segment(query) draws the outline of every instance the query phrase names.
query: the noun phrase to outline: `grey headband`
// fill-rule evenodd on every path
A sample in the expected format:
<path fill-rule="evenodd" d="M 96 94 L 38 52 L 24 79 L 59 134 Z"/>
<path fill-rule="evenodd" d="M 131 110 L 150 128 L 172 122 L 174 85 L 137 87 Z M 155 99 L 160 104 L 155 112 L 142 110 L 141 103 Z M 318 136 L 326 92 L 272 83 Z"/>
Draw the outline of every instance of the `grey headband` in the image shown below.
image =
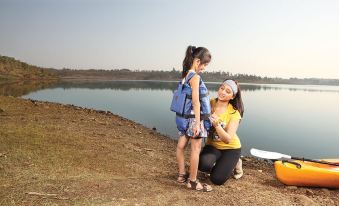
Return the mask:
<path fill-rule="evenodd" d="M 236 83 L 234 82 L 236 81 L 231 80 L 227 80 L 222 83 L 225 84 L 226 84 L 230 86 L 233 92 L 233 97 L 235 97 L 238 91 L 238 88 Z"/>

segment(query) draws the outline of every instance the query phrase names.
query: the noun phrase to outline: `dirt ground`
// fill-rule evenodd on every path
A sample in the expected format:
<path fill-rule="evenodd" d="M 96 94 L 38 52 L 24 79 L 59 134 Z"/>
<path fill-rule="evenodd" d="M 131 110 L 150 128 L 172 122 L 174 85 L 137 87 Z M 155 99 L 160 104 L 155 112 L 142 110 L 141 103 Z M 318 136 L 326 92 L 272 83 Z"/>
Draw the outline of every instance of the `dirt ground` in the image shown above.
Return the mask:
<path fill-rule="evenodd" d="M 280 205 L 339 205 L 339 189 L 311 188 L 306 188 L 282 185 L 275 177 L 273 166 L 265 162 L 248 157 L 243 158 L 245 175 L 239 180 L 231 179 L 221 186 L 213 186 L 213 192 L 205 193 L 189 190 L 175 181 L 177 173 L 175 155 L 176 142 L 154 131 L 134 122 L 107 112 L 81 108 L 77 106 L 26 100 L 20 98 L 0 96 L 0 205 Z"/>

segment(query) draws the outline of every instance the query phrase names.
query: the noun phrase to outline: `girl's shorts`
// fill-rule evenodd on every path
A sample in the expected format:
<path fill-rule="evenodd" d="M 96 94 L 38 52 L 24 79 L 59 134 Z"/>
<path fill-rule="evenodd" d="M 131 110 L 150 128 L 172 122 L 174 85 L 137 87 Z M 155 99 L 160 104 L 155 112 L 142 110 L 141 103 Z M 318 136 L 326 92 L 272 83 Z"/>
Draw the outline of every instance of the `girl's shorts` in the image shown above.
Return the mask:
<path fill-rule="evenodd" d="M 188 128 L 185 132 L 183 131 L 179 131 L 179 136 L 187 135 L 185 136 L 192 138 L 193 138 L 193 130 L 195 123 L 195 118 L 189 118 L 188 121 Z M 198 139 L 201 138 L 206 138 L 208 134 L 207 130 L 206 129 L 204 124 L 204 120 L 201 120 L 200 123 L 200 132 L 198 136 L 194 138 Z"/>

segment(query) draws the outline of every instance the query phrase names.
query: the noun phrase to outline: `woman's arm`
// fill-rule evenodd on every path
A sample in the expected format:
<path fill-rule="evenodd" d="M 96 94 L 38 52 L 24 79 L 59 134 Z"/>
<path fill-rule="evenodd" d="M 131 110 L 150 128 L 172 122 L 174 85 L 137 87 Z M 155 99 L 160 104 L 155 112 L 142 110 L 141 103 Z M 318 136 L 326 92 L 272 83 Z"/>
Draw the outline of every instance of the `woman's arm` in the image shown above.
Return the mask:
<path fill-rule="evenodd" d="M 226 128 L 227 129 L 222 128 L 220 124 L 214 124 L 215 129 L 218 135 L 220 140 L 227 144 L 231 141 L 232 137 L 235 135 L 239 125 L 240 120 L 231 120 L 228 124 Z"/>

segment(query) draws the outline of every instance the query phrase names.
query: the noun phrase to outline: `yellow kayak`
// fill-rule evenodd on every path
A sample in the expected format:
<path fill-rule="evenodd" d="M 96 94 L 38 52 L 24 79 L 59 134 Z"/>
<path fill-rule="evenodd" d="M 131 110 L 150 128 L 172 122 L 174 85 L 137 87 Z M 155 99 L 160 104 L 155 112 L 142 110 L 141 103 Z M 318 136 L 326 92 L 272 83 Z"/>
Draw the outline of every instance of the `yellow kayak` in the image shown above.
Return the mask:
<path fill-rule="evenodd" d="M 335 166 L 331 165 L 312 162 L 303 161 L 299 160 L 284 160 L 280 161 L 275 161 L 274 165 L 276 173 L 278 180 L 287 185 L 300 186 L 320 187 L 335 188 L 339 188 L 339 166 Z M 334 163 L 339 163 L 339 159 L 328 159 L 324 160 L 326 161 Z"/>

